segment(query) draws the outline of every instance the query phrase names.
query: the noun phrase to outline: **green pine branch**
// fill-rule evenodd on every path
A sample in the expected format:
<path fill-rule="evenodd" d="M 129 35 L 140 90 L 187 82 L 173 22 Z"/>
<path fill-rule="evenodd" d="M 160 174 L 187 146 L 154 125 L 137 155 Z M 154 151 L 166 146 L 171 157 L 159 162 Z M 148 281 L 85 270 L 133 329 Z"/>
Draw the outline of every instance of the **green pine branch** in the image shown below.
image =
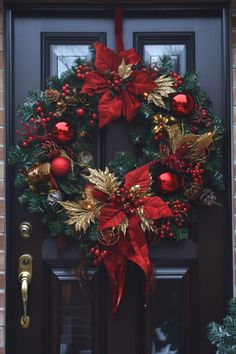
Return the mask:
<path fill-rule="evenodd" d="M 229 305 L 228 314 L 223 320 L 223 325 L 213 322 L 208 325 L 208 337 L 212 344 L 216 346 L 218 354 L 236 354 L 236 298 L 230 300 Z"/>

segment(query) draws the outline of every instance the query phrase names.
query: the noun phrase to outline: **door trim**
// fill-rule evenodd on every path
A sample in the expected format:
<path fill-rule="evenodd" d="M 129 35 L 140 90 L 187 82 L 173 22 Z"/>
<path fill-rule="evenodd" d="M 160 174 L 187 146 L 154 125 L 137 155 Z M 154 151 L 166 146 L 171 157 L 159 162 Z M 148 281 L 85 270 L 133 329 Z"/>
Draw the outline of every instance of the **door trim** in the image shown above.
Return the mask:
<path fill-rule="evenodd" d="M 226 108 L 226 126 L 224 158 L 225 164 L 225 179 L 227 198 L 227 206 L 228 230 L 226 230 L 228 249 L 228 254 L 226 255 L 228 271 L 228 276 L 225 280 L 228 298 L 232 297 L 233 293 L 232 244 L 233 228 L 232 217 L 232 153 L 231 149 L 232 143 L 231 131 L 232 123 L 232 108 L 230 73 L 230 59 L 229 6 L 226 2 L 222 3 L 208 3 L 201 5 L 191 4 L 173 5 L 128 5 L 124 5 L 124 15 L 128 17 L 152 15 L 177 17 L 178 15 L 187 16 L 194 13 L 195 16 L 221 16 L 223 27 L 222 31 L 223 39 L 223 70 L 228 75 L 224 75 L 222 91 L 225 92 L 223 99 L 223 104 Z M 89 5 L 45 4 L 6 4 L 5 13 L 5 38 L 6 48 L 5 57 L 6 69 L 5 82 L 6 92 L 5 99 L 6 115 L 5 135 L 6 149 L 5 162 L 7 159 L 9 149 L 13 142 L 14 133 L 11 118 L 14 116 L 12 91 L 14 79 L 14 59 L 12 55 L 13 51 L 13 34 L 14 18 L 21 15 L 28 16 L 65 16 L 71 17 L 81 15 L 85 17 L 91 16 L 91 9 Z M 5 169 L 6 191 L 6 279 L 12 279 L 6 282 L 6 353 L 12 353 L 12 331 L 11 327 L 12 315 L 12 302 L 14 294 L 14 281 L 13 277 L 15 264 L 14 255 L 14 239 L 16 236 L 16 226 L 11 218 L 14 207 L 11 203 L 13 192 L 12 188 L 13 182 L 13 168 L 7 165 Z M 93 5 L 93 15 L 108 17 L 113 16 L 113 7 L 108 0 L 106 5 L 99 5 L 100 0 L 97 0 L 98 5 Z"/>

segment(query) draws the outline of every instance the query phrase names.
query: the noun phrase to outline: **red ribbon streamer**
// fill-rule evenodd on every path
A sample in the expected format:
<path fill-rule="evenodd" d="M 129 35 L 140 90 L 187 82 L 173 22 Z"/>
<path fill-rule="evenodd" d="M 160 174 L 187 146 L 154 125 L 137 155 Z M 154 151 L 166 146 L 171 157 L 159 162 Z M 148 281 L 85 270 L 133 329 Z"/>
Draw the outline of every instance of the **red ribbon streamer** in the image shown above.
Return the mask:
<path fill-rule="evenodd" d="M 146 278 L 146 300 L 148 294 L 152 288 L 152 267 L 148 255 L 148 246 L 146 242 L 145 234 L 141 227 L 140 223 L 140 219 L 137 215 L 129 219 L 129 229 L 125 238 L 122 234 L 118 243 L 104 260 L 104 263 L 110 280 L 112 291 L 112 310 L 113 318 L 117 310 L 121 300 L 124 288 L 127 264 L 127 260 L 129 260 L 136 264 L 144 271 Z"/>
<path fill-rule="evenodd" d="M 117 53 L 124 51 L 123 36 L 123 24 L 122 9 L 120 5 L 117 5 L 115 8 L 115 33 L 116 49 Z"/>

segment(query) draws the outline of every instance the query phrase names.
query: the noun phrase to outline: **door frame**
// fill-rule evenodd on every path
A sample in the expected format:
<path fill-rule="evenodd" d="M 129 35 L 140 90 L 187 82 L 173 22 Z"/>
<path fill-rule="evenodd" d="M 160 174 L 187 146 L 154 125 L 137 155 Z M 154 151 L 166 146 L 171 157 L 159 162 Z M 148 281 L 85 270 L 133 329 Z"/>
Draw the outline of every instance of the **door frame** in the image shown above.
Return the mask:
<path fill-rule="evenodd" d="M 149 4 L 141 5 L 140 2 L 145 3 L 141 0 L 138 5 L 131 4 L 132 1 L 127 1 L 124 7 L 124 14 L 128 17 L 133 17 L 138 14 L 142 16 L 149 14 L 174 17 L 192 15 L 199 16 L 212 15 L 216 14 L 222 18 L 223 30 L 223 51 L 222 55 L 223 65 L 223 72 L 227 73 L 223 78 L 223 104 L 226 108 L 226 131 L 224 143 L 225 179 L 227 198 L 227 222 L 228 227 L 226 233 L 228 248 L 228 253 L 226 257 L 228 272 L 228 276 L 225 280 L 225 285 L 227 289 L 227 298 L 231 298 L 233 294 L 233 261 L 232 246 L 233 228 L 232 201 L 233 203 L 232 192 L 233 174 L 232 167 L 232 144 L 233 140 L 231 132 L 232 124 L 232 107 L 230 71 L 231 66 L 230 49 L 230 11 L 229 4 L 225 2 L 220 3 L 190 4 Z M 7 159 L 9 148 L 13 142 L 14 132 L 11 117 L 14 117 L 12 89 L 14 80 L 13 36 L 13 28 L 14 18 L 19 15 L 30 16 L 48 15 L 53 16 L 62 16 L 73 17 L 77 15 L 89 16 L 91 8 L 87 1 L 87 5 L 81 4 L 33 4 L 29 3 L 21 4 L 6 4 L 5 9 L 5 65 L 6 69 L 5 82 L 6 91 L 5 98 L 6 115 L 5 132 L 5 162 Z M 14 206 L 11 203 L 12 198 L 14 191 L 12 187 L 13 183 L 13 168 L 6 164 L 5 170 L 6 190 L 6 301 L 6 353 L 12 353 L 12 338 L 11 334 L 12 310 L 12 306 L 14 294 L 15 273 L 13 258 L 14 260 L 13 248 L 14 238 L 16 237 L 14 223 L 11 217 Z M 97 0 L 93 1 L 93 11 L 104 16 L 111 16 L 114 6 L 110 4 L 109 0 L 105 1 Z M 103 4 L 107 1 L 107 5 Z"/>

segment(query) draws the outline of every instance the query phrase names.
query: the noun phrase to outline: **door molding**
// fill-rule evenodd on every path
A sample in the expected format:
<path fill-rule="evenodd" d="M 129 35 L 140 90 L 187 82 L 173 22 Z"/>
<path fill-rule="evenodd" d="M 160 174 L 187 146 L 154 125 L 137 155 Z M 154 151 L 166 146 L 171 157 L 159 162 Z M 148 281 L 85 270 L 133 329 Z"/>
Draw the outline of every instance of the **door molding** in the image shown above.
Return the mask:
<path fill-rule="evenodd" d="M 127 5 L 127 0 L 124 6 L 124 16 L 130 17 L 145 16 L 155 16 L 159 17 L 168 16 L 172 17 L 187 16 L 191 14 L 195 16 L 219 16 L 222 20 L 223 28 L 222 33 L 224 50 L 222 54 L 223 62 L 223 72 L 227 73 L 223 78 L 223 86 L 222 91 L 224 92 L 223 103 L 225 110 L 226 121 L 225 125 L 226 131 L 224 143 L 225 179 L 227 198 L 227 206 L 228 230 L 226 230 L 226 234 L 228 246 L 228 252 L 226 259 L 228 270 L 228 276 L 225 282 L 227 289 L 228 298 L 232 297 L 233 291 L 232 250 L 232 157 L 231 146 L 232 142 L 231 133 L 232 122 L 230 74 L 229 5 L 224 1 L 223 3 L 214 1 L 203 4 L 188 4 L 174 5 L 160 4 L 162 5 L 150 4 L 141 5 L 144 1 L 138 0 L 139 5 Z M 85 17 L 91 16 L 91 9 L 86 0 L 86 5 L 81 4 L 39 4 L 31 3 L 19 4 L 9 1 L 5 5 L 5 34 L 6 52 L 5 56 L 6 70 L 5 82 L 6 92 L 5 98 L 6 116 L 5 136 L 6 148 L 5 160 L 7 160 L 9 149 L 13 144 L 14 136 L 12 117 L 14 117 L 12 91 L 14 79 L 13 37 L 14 19 L 18 16 L 61 16 L 74 17 L 79 15 Z M 15 221 L 10 218 L 15 207 L 11 202 L 14 191 L 12 188 L 13 184 L 13 167 L 6 165 L 5 171 L 6 187 L 6 279 L 8 279 L 6 286 L 6 352 L 9 354 L 13 352 L 12 347 L 12 331 L 11 327 L 12 315 L 12 302 L 14 296 L 13 277 L 16 261 L 14 258 L 14 241 L 17 236 Z M 92 0 L 93 6 L 93 16 L 113 17 L 113 7 L 109 0 L 98 1 Z M 104 4 L 99 5 L 101 1 Z M 104 5 L 105 1 L 108 5 Z"/>

